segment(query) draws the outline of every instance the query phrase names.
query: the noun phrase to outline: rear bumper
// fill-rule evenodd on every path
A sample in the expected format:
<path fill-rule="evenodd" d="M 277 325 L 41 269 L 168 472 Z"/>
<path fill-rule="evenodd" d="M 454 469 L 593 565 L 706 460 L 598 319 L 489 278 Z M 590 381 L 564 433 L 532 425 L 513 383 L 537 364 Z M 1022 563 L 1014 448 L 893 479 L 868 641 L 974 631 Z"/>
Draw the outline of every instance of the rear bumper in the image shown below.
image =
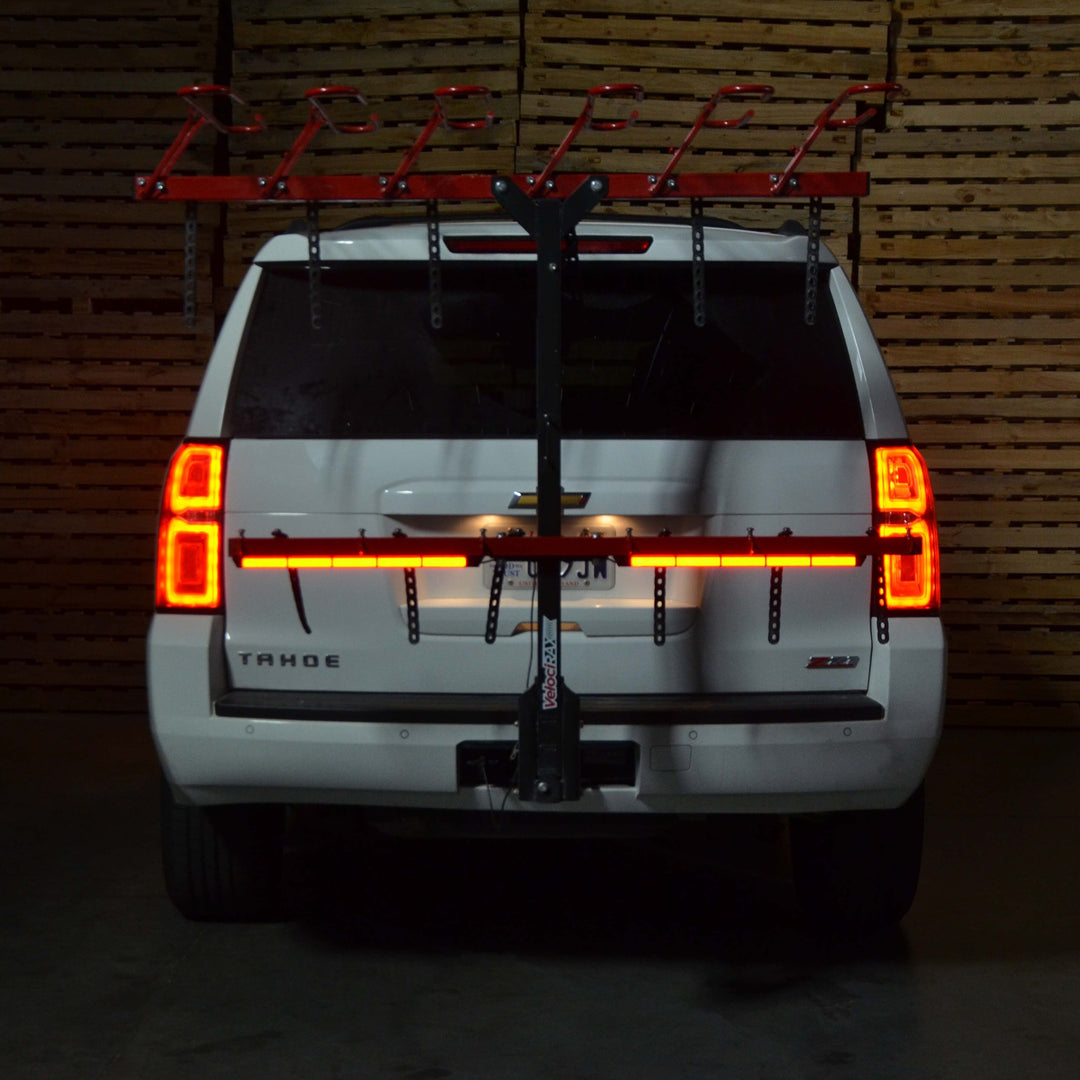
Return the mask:
<path fill-rule="evenodd" d="M 541 806 L 496 794 L 505 809 L 549 813 L 783 813 L 898 806 L 922 780 L 939 738 L 943 702 L 944 645 L 938 620 L 894 620 L 889 648 L 876 656 L 868 694 L 696 695 L 582 696 L 582 743 L 618 743 L 634 747 L 634 767 L 626 782 L 589 788 L 579 801 Z M 489 812 L 491 791 L 461 782 L 459 745 L 514 742 L 517 698 L 512 695 L 449 695 L 321 694 L 228 690 L 220 654 L 222 626 L 216 617 L 156 616 L 149 640 L 151 725 L 161 762 L 179 797 L 203 804 L 249 801 L 315 802 Z"/>

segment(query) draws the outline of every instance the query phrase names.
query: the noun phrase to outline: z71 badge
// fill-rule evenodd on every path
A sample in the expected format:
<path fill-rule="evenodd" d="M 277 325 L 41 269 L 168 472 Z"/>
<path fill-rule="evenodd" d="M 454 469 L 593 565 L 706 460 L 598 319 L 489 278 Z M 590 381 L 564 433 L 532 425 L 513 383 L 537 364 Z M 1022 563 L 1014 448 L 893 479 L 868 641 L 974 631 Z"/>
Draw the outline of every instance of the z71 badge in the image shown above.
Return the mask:
<path fill-rule="evenodd" d="M 859 656 L 843 655 L 835 656 L 817 656 L 811 657 L 806 665 L 807 669 L 853 669 L 859 664 Z"/>

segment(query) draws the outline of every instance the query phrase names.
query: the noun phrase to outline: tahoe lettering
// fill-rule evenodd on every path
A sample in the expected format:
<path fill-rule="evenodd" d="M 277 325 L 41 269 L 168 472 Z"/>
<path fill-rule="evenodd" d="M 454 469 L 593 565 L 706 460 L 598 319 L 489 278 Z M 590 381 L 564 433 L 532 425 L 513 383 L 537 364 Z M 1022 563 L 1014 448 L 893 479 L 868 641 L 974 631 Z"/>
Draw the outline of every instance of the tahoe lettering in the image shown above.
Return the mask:
<path fill-rule="evenodd" d="M 317 668 L 322 667 L 335 669 L 340 667 L 340 656 L 336 654 L 306 654 L 259 652 L 240 652 L 238 655 L 243 666 L 292 667 Z"/>

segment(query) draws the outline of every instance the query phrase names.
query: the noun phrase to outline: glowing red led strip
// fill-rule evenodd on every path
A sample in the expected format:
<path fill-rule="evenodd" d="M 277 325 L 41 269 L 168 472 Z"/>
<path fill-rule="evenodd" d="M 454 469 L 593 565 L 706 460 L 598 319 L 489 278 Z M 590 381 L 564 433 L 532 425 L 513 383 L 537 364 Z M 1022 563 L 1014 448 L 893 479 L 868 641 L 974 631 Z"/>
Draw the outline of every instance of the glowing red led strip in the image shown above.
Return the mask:
<path fill-rule="evenodd" d="M 631 555 L 630 562 L 631 567 L 649 567 L 660 568 L 683 567 L 710 568 L 752 568 L 809 567 L 820 568 L 855 567 L 859 560 L 855 555 L 783 555 L 775 556 L 753 555 Z"/>
<path fill-rule="evenodd" d="M 404 556 L 242 556 L 240 566 L 245 569 L 353 569 L 376 568 L 464 568 L 469 564 L 465 556 L 421 555 Z"/>

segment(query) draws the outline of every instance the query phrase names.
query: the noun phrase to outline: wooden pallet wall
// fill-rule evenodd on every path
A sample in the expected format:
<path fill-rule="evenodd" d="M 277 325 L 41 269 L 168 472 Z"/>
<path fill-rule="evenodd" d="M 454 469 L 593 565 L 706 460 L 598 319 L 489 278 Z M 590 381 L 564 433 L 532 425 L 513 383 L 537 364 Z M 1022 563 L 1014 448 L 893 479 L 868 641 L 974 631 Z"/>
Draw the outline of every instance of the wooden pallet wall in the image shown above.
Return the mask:
<path fill-rule="evenodd" d="M 893 110 L 888 132 L 867 134 L 863 145 L 874 188 L 861 210 L 860 278 L 864 303 L 881 338 L 916 441 L 923 446 L 934 474 L 942 529 L 945 606 L 951 649 L 949 719 L 953 723 L 1080 725 L 1080 353 L 1077 289 L 1080 281 L 1080 104 L 1075 75 L 1080 66 L 1080 1 L 900 0 L 895 70 L 910 96 Z"/>
<path fill-rule="evenodd" d="M 315 86 L 352 86 L 366 99 L 367 105 L 345 98 L 330 105 L 333 117 L 345 124 L 362 124 L 376 113 L 382 126 L 368 135 L 337 135 L 323 128 L 305 153 L 297 171 L 322 174 L 357 172 L 392 174 L 432 114 L 435 89 L 450 86 L 484 86 L 491 92 L 490 104 L 477 96 L 447 103 L 447 115 L 456 120 L 476 120 L 490 108 L 496 121 L 489 129 L 435 132 L 415 167 L 422 171 L 512 171 L 517 133 L 520 19 L 518 0 L 372 0 L 352 5 L 329 0 L 233 0 L 234 38 L 232 86 L 266 118 L 267 133 L 232 139 L 232 168 L 256 175 L 271 174 L 301 130 L 311 110 L 303 95 Z M 264 239 L 303 216 L 297 209 L 230 208 L 226 279 L 234 287 Z M 321 213 L 321 224 L 330 225 L 365 216 L 355 208 Z"/>
<path fill-rule="evenodd" d="M 166 6 L 143 0 L 5 0 L 0 15 L 0 312 L 0 584 L 0 708 L 6 711 L 51 710 L 110 712 L 145 709 L 142 657 L 151 600 L 154 525 L 164 463 L 183 430 L 212 336 L 209 251 L 212 215 L 203 215 L 207 242 L 198 268 L 203 316 L 194 331 L 183 328 L 181 295 L 182 235 L 177 208 L 144 208 L 131 200 L 133 173 L 153 167 L 184 114 L 173 92 L 180 85 L 214 75 L 218 0 L 173 0 Z M 189 166 L 208 167 L 206 153 L 195 152 Z"/>
<path fill-rule="evenodd" d="M 642 83 L 640 122 L 625 132 L 584 131 L 565 165 L 582 169 L 659 169 L 709 96 L 722 84 L 768 82 L 777 92 L 745 128 L 702 132 L 686 168 L 767 169 L 782 164 L 821 107 L 852 82 L 900 79 L 909 90 L 880 131 L 826 133 L 813 150 L 815 168 L 869 168 L 874 178 L 869 201 L 826 208 L 826 237 L 856 275 L 913 426 L 934 470 L 945 546 L 946 615 L 952 648 L 949 719 L 952 723 L 1078 725 L 1080 342 L 1075 297 L 1080 280 L 1080 107 L 1074 89 L 1080 62 L 1080 0 L 417 0 L 172 0 L 5 0 L 0 49 L 0 465 L 0 711 L 143 710 L 143 636 L 150 611 L 154 525 L 163 465 L 184 427 L 222 305 L 258 244 L 298 215 L 287 208 L 201 210 L 198 326 L 182 326 L 180 209 L 131 201 L 132 176 L 152 169 L 185 114 L 176 87 L 224 76 L 266 117 L 268 131 L 221 146 L 235 170 L 268 175 L 305 122 L 304 92 L 314 85 L 351 84 L 368 96 L 368 107 L 343 102 L 334 113 L 349 123 L 379 112 L 384 127 L 368 137 L 320 133 L 302 160 L 303 171 L 392 170 L 430 114 L 433 88 L 466 82 L 490 86 L 498 124 L 484 133 L 436 133 L 421 168 L 537 171 L 580 111 L 587 88 L 609 81 Z M 744 204 L 715 212 L 747 224 L 773 224 L 806 211 Z M 216 141 L 203 133 L 185 159 L 184 170 L 210 170 Z M 600 105 L 602 120 L 622 114 L 624 100 Z M 356 211 L 324 212 L 328 225 Z M 716 117 L 742 111 L 731 102 Z"/>
<path fill-rule="evenodd" d="M 589 87 L 631 82 L 643 86 L 647 98 L 637 106 L 626 98 L 597 99 L 597 119 L 620 120 L 636 107 L 639 121 L 624 131 L 584 130 L 566 159 L 566 170 L 660 171 L 715 90 L 737 84 L 773 85 L 774 99 L 761 104 L 752 97 L 720 104 L 712 119 L 736 118 L 753 108 L 754 118 L 743 128 L 702 130 L 679 167 L 685 171 L 768 171 L 782 168 L 823 107 L 851 84 L 886 80 L 891 12 L 887 0 L 814 0 L 776 4 L 703 0 L 531 0 L 525 22 L 525 61 L 518 171 L 538 171 L 580 112 Z M 814 170 L 851 170 L 858 138 L 849 131 L 826 132 L 812 148 Z M 777 226 L 790 218 L 805 218 L 804 207 L 728 203 L 710 213 L 747 225 Z M 850 200 L 824 207 L 824 237 L 843 259 L 854 220 Z M 854 103 L 839 115 L 853 115 Z M 685 206 L 670 212 L 686 216 Z"/>

